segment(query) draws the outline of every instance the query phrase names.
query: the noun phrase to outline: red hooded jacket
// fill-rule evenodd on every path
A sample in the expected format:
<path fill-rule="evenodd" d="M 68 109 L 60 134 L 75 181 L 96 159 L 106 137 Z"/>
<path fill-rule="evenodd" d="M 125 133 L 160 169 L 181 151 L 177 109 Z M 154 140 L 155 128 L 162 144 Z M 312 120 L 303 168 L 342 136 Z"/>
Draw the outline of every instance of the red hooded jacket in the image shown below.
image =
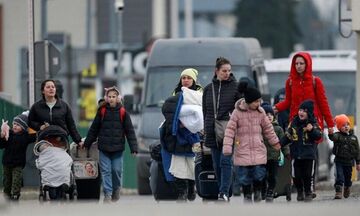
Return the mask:
<path fill-rule="evenodd" d="M 310 54 L 305 52 L 298 52 L 292 59 L 290 75 L 286 81 L 285 88 L 285 100 L 275 105 L 275 106 L 279 112 L 290 108 L 289 122 L 297 115 L 300 104 L 305 100 L 310 99 L 314 101 L 314 114 L 321 129 L 324 129 L 324 118 L 329 129 L 330 128 L 334 127 L 334 123 L 326 95 L 324 86 L 320 78 L 315 77 L 315 84 L 313 80 L 312 67 L 312 60 Z M 304 58 L 306 65 L 305 71 L 303 76 L 300 76 L 296 70 L 295 65 L 295 61 L 298 56 L 300 56 Z"/>

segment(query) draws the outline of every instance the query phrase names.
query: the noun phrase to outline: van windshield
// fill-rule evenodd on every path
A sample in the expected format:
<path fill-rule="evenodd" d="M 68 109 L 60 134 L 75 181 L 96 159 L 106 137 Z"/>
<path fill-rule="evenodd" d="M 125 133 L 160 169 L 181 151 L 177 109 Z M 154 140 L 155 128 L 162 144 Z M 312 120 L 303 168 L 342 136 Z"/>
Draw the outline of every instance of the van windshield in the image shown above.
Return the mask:
<path fill-rule="evenodd" d="M 145 106 L 150 107 L 152 106 L 157 107 L 161 107 L 165 99 L 169 97 L 175 88 L 179 81 L 180 74 L 184 67 L 156 67 L 148 69 L 147 86 L 145 93 Z M 195 67 L 199 72 L 197 83 L 204 87 L 211 82 L 214 74 L 214 67 L 207 67 L 203 66 L 201 67 Z M 232 72 L 238 81 L 240 77 L 249 76 L 246 74 L 250 74 L 250 67 L 242 66 L 232 66 Z M 151 85 L 148 84 L 151 83 Z"/>
<path fill-rule="evenodd" d="M 314 72 L 314 75 L 320 77 L 324 85 L 326 92 L 331 111 L 334 116 L 343 113 L 353 117 L 355 116 L 355 72 L 346 72 L 342 71 L 336 72 L 327 72 L 323 71 L 321 72 Z M 282 72 L 270 72 L 272 73 L 267 73 L 268 75 L 270 91 L 271 95 L 274 96 L 277 90 L 281 88 L 285 87 L 285 82 L 288 76 L 288 73 Z"/>

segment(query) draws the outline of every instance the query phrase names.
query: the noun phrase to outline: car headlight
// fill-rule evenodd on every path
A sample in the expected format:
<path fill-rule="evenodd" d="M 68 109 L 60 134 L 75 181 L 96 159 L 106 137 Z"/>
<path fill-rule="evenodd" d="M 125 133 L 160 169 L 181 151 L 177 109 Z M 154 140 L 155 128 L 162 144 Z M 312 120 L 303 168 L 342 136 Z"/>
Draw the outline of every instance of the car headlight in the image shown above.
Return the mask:
<path fill-rule="evenodd" d="M 154 143 L 158 143 L 161 141 L 158 139 L 149 138 L 139 137 L 138 140 L 138 148 L 139 152 L 144 152 L 142 153 L 147 152 L 145 153 L 149 152 L 149 146 Z"/>

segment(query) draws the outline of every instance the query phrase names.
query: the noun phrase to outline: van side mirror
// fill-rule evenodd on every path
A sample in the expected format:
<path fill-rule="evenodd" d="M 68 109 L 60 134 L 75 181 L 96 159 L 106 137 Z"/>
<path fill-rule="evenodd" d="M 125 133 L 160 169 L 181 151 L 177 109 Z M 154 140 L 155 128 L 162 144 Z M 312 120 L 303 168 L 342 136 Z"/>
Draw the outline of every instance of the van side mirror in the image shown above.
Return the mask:
<path fill-rule="evenodd" d="M 124 101 L 124 106 L 127 111 L 132 114 L 135 114 L 139 112 L 138 106 L 139 105 L 134 103 L 134 96 L 132 95 L 124 95 L 123 99 Z"/>

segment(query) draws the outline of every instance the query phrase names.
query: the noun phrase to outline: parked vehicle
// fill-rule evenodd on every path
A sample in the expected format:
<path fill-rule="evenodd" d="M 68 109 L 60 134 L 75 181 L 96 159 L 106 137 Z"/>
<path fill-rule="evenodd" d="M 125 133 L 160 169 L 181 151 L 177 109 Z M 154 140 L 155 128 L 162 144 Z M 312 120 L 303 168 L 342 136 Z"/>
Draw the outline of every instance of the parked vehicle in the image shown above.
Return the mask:
<path fill-rule="evenodd" d="M 159 143 L 159 133 L 158 128 L 160 124 L 164 119 L 161 110 L 162 105 L 165 99 L 169 97 L 179 80 L 180 72 L 184 69 L 190 67 L 196 68 L 199 72 L 198 79 L 198 83 L 203 86 L 207 85 L 211 80 L 214 75 L 215 61 L 217 57 L 222 56 L 230 60 L 232 64 L 232 71 L 236 78 L 246 77 L 251 78 L 259 89 L 264 94 L 264 98 L 269 98 L 269 91 L 267 77 L 264 66 L 262 53 L 260 45 L 256 38 L 194 38 L 192 39 L 161 39 L 156 41 L 148 58 L 146 74 L 142 98 L 140 116 L 138 126 L 139 152 L 137 156 L 137 176 L 138 190 L 139 194 L 150 194 L 151 192 L 149 185 L 149 169 L 150 163 L 149 146 L 153 143 Z"/>
<path fill-rule="evenodd" d="M 326 89 L 326 93 L 333 116 L 343 113 L 347 114 L 354 123 L 355 109 L 355 91 L 356 53 L 353 51 L 308 51 L 312 56 L 312 60 L 313 74 L 320 77 Z M 285 86 L 285 82 L 289 74 L 292 56 L 292 53 L 289 58 L 274 59 L 265 61 L 265 67 L 268 75 L 269 81 L 270 94 L 273 96 L 277 90 Z M 328 138 L 327 131 L 325 127 L 324 142 L 318 145 L 319 154 L 318 163 L 318 172 L 317 176 L 319 180 L 324 180 L 329 179 L 332 174 L 330 171 L 332 164 L 332 155 L 331 151 L 333 144 Z"/>

